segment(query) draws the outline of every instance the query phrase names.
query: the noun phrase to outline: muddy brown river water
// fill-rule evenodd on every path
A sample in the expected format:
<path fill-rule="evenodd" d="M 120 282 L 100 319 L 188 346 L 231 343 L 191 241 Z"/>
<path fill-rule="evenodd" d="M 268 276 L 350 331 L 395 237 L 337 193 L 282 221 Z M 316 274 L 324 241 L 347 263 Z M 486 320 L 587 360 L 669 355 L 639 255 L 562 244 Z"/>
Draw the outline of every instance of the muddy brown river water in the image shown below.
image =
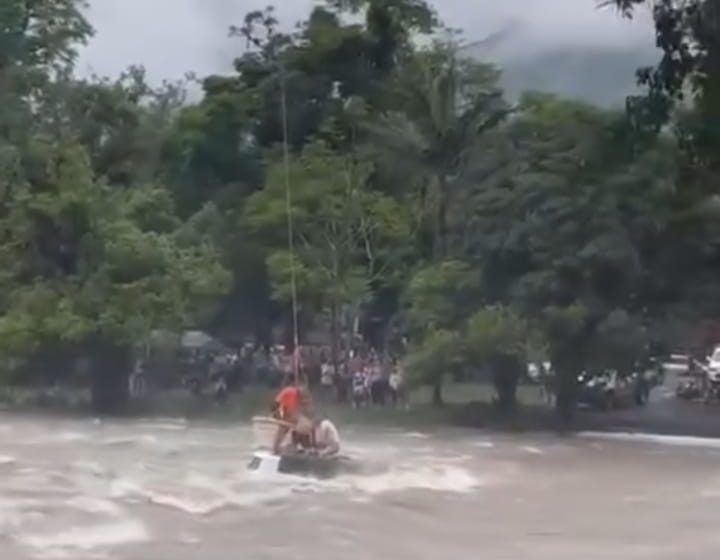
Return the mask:
<path fill-rule="evenodd" d="M 364 462 L 367 472 L 324 481 L 284 476 L 262 478 L 246 471 L 252 440 L 250 427 L 191 424 L 176 419 L 117 422 L 54 420 L 0 415 L 0 559 L 5 560 L 55 559 L 160 560 L 288 560 L 319 559 L 458 560 L 481 558 L 496 560 L 704 559 L 717 557 L 720 546 L 720 445 L 708 440 L 627 438 L 531 436 L 512 437 L 474 431 L 439 431 L 432 433 L 347 429 L 343 434 L 347 451 Z"/>

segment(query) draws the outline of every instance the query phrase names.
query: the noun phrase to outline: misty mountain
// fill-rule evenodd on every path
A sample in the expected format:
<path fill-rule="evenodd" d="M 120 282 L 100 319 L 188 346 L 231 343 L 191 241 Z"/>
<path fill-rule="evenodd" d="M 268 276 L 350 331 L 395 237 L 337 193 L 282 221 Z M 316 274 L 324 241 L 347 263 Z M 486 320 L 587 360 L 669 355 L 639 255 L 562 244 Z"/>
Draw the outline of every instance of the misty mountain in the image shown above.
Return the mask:
<path fill-rule="evenodd" d="M 618 104 L 635 88 L 635 69 L 653 63 L 659 58 L 653 46 L 654 30 L 650 10 L 639 11 L 632 22 L 622 18 L 613 9 L 598 10 L 594 0 L 432 0 L 442 18 L 450 27 L 461 30 L 468 41 L 485 38 L 474 42 L 471 52 L 480 59 L 495 63 L 504 69 L 503 83 L 512 98 L 529 89 L 544 90 L 603 104 Z M 204 75 L 231 71 L 233 60 L 242 48 L 241 42 L 227 36 L 227 26 L 241 21 L 247 11 L 275 3 L 284 26 L 291 28 L 295 22 L 307 16 L 315 0 L 298 0 L 278 2 L 257 0 L 135 0 L 90 0 L 89 17 L 98 34 L 81 53 L 78 68 L 80 74 L 117 75 L 130 64 L 144 64 L 152 83 L 178 79 L 189 71 Z"/>
<path fill-rule="evenodd" d="M 503 70 L 502 85 L 511 99 L 515 99 L 525 91 L 534 90 L 553 93 L 606 106 L 623 104 L 626 97 L 637 91 L 636 72 L 638 68 L 655 64 L 659 59 L 660 53 L 653 45 L 640 42 L 620 45 L 554 45 L 549 42 L 539 43 L 527 37 L 525 26 L 513 24 L 468 47 L 468 54 L 480 60 L 495 64 Z"/>

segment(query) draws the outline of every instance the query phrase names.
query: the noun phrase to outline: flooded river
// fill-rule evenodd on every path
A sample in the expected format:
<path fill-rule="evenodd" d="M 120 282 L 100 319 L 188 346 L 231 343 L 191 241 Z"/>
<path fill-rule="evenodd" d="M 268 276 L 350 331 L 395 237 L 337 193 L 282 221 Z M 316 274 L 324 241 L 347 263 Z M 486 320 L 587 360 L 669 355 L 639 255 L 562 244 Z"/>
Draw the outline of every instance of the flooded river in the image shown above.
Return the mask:
<path fill-rule="evenodd" d="M 324 481 L 293 477 L 261 478 L 246 471 L 252 440 L 250 427 L 189 424 L 179 419 L 118 422 L 37 419 L 0 415 L 0 548 L 3 560 L 39 559 L 177 560 L 245 558 L 251 560 L 341 558 L 345 560 L 421 560 L 486 558 L 490 560 L 701 559 L 715 557 L 720 549 L 720 448 L 701 442 L 632 441 L 587 437 L 564 439 L 549 436 L 510 437 L 470 431 L 446 431 L 426 434 L 395 431 L 345 431 L 346 451 L 363 460 L 367 472 Z"/>

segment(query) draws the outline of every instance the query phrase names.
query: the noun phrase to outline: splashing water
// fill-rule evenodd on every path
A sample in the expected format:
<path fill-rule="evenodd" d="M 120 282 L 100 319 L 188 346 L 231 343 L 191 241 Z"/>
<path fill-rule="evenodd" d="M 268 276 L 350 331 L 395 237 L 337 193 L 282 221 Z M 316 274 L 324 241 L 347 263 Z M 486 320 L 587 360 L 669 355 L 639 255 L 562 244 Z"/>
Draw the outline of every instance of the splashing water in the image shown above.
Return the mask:
<path fill-rule="evenodd" d="M 65 422 L 51 430 L 40 421 L 16 421 L 16 429 L 3 437 L 5 447 L 13 446 L 14 456 L 0 456 L 0 467 L 5 471 L 0 486 L 0 530 L 31 557 L 68 558 L 151 540 L 151 531 L 133 510 L 149 507 L 195 518 L 207 517 L 226 511 L 256 508 L 265 504 L 286 504 L 295 497 L 323 494 L 373 497 L 384 493 L 418 490 L 459 493 L 470 492 L 481 485 L 478 479 L 462 466 L 458 457 L 446 463 L 426 453 L 430 450 L 423 434 L 400 434 L 408 441 L 418 440 L 424 447 L 407 447 L 401 456 L 396 446 L 356 447 L 351 452 L 358 457 L 372 457 L 363 473 L 322 480 L 284 475 L 261 478 L 245 469 L 252 447 L 249 427 L 189 427 L 185 422 L 165 419 L 156 423 L 148 420 L 132 424 L 89 422 Z M 8 443 L 12 432 L 23 433 L 21 438 L 13 438 L 14 444 Z"/>
<path fill-rule="evenodd" d="M 717 473 L 719 450 L 657 445 L 658 439 L 641 446 L 595 438 L 560 439 L 537 437 L 512 439 L 473 432 L 430 434 L 415 432 L 344 431 L 345 452 L 360 461 L 361 471 L 326 480 L 286 475 L 261 476 L 246 469 L 254 440 L 250 426 L 195 426 L 182 420 L 167 419 L 132 422 L 54 421 L 12 417 L 3 419 L 0 440 L 0 538 L 4 560 L 61 559 L 73 560 L 161 558 L 180 560 L 226 558 L 229 546 L 241 556 L 275 559 L 331 557 L 359 560 L 375 557 L 426 559 L 473 557 L 480 542 L 489 558 L 575 559 L 602 540 L 596 532 L 600 520 L 606 536 L 632 527 L 632 538 L 618 540 L 620 548 L 604 547 L 616 557 L 638 557 L 639 551 L 632 548 L 644 530 L 657 550 L 688 557 L 690 550 L 715 550 L 718 545 L 693 531 L 703 526 L 698 507 L 720 508 Z M 685 540 L 665 529 L 658 512 L 675 516 L 672 527 L 684 527 Z M 592 502 L 593 516 L 573 515 Z M 670 478 L 672 473 L 693 472 L 693 476 Z M 696 513 L 687 523 L 681 516 Z M 533 539 L 536 534 L 557 536 Z"/>

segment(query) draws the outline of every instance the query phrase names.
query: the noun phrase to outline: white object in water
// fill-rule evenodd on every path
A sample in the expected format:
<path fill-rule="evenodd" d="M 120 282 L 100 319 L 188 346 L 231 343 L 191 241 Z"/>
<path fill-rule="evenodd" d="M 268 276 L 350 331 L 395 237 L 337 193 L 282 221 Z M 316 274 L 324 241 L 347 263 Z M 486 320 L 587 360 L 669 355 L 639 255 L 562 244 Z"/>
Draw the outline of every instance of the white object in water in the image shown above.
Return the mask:
<path fill-rule="evenodd" d="M 301 454 L 291 455 L 276 455 L 264 450 L 256 450 L 247 466 L 249 471 L 264 475 L 289 474 L 324 479 L 333 477 L 339 474 L 356 471 L 356 466 L 350 458 L 338 456 L 332 457 L 322 457 Z"/>
<path fill-rule="evenodd" d="M 281 457 L 265 451 L 255 451 L 247 468 L 251 471 L 266 475 L 277 474 L 280 472 L 280 465 Z"/>

